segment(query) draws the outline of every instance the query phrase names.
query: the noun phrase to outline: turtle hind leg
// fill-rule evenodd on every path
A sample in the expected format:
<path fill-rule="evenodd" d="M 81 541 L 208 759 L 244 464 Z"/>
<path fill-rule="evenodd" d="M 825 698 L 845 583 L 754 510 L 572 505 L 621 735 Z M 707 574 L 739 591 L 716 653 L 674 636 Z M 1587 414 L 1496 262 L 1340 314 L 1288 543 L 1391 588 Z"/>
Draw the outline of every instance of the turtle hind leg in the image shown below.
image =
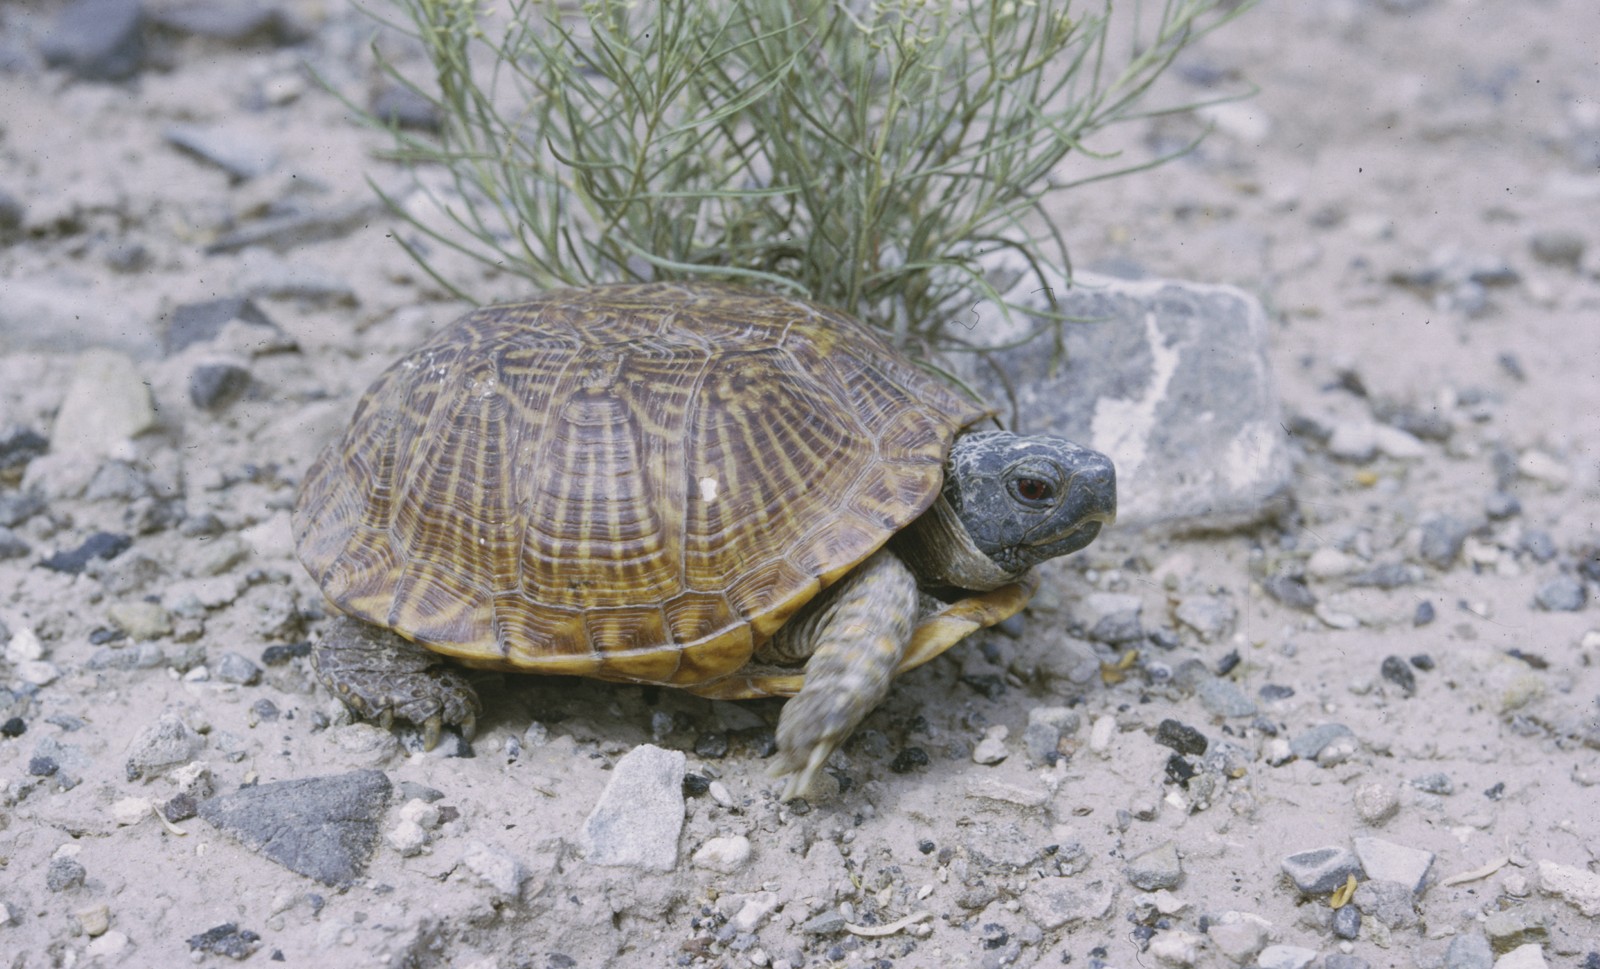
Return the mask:
<path fill-rule="evenodd" d="M 777 730 L 778 754 L 768 773 L 788 779 L 781 797 L 786 801 L 802 795 L 828 757 L 883 699 L 913 635 L 918 609 L 918 589 L 911 571 L 892 553 L 885 550 L 874 554 L 826 593 L 822 602 L 784 626 L 766 651 L 774 657 L 797 657 L 809 653 L 803 688 L 784 706 Z"/>
<path fill-rule="evenodd" d="M 475 690 L 463 674 L 443 657 L 388 630 L 340 614 L 328 626 L 312 652 L 312 663 L 324 685 L 358 715 L 387 727 L 396 719 L 413 722 L 422 729 L 425 749 L 433 749 L 444 726 L 457 726 L 465 740 L 472 740 L 481 707 Z"/>

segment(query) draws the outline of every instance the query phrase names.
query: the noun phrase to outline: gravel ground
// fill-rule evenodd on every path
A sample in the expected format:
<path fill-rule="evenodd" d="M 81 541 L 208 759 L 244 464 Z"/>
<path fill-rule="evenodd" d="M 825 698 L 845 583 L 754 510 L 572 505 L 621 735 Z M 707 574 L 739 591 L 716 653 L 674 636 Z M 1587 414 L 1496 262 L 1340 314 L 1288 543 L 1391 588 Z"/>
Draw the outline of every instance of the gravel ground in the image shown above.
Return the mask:
<path fill-rule="evenodd" d="M 0 9 L 0 880 L 0 964 L 15 966 L 232 964 L 427 966 L 1188 966 L 1600 968 L 1600 452 L 1600 11 L 1591 0 L 1269 3 L 1187 55 L 1165 87 L 1202 98 L 1248 77 L 1260 96 L 1208 109 L 1215 136 L 1177 165 L 1069 194 L 1057 212 L 1080 265 L 1115 274 L 1234 283 L 1263 299 L 1295 471 L 1288 511 L 1248 530 L 1188 536 L 1117 531 L 1055 568 L 1024 621 L 970 641 L 904 679 L 834 763 L 819 797 L 781 805 L 764 771 L 779 703 L 712 703 L 666 690 L 522 677 L 483 677 L 486 711 L 476 741 L 419 753 L 416 735 L 353 723 L 311 677 L 305 652 L 325 620 L 319 594 L 291 556 L 287 519 L 296 481 L 377 371 L 459 310 L 386 239 L 393 230 L 364 181 L 400 182 L 306 65 L 357 103 L 383 95 L 364 47 L 371 27 L 333 0 L 208 6 L 92 0 Z M 1197 122 L 1154 119 L 1125 133 L 1130 160 L 1182 141 Z M 515 281 L 487 277 L 488 294 L 515 295 Z"/>

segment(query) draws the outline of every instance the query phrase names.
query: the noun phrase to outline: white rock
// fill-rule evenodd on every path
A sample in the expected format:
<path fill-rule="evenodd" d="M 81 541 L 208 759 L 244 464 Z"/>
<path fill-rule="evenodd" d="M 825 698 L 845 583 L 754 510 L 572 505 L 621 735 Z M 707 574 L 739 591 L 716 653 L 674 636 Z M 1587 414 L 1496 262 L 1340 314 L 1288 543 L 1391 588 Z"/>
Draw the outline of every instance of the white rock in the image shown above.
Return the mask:
<path fill-rule="evenodd" d="M 1600 875 L 1586 870 L 1559 864 L 1546 860 L 1540 860 L 1539 867 L 1541 889 L 1547 894 L 1559 896 L 1577 908 L 1584 916 L 1592 918 L 1600 915 Z"/>
<path fill-rule="evenodd" d="M 734 807 L 734 801 L 732 796 L 725 784 L 720 781 L 711 781 L 708 785 L 708 793 L 715 802 L 724 807 Z"/>
<path fill-rule="evenodd" d="M 1361 565 L 1360 560 L 1334 548 L 1324 546 L 1313 553 L 1306 562 L 1306 571 L 1311 577 L 1325 579 L 1345 576 L 1356 570 Z"/>
<path fill-rule="evenodd" d="M 1426 455 L 1427 449 L 1421 440 L 1409 432 L 1387 425 L 1376 425 L 1374 436 L 1377 450 L 1388 457 L 1401 460 L 1408 460 L 1420 458 Z"/>
<path fill-rule="evenodd" d="M 90 349 L 80 355 L 71 381 L 61 404 L 51 436 L 52 452 L 100 457 L 116 455 L 125 447 L 125 442 L 155 426 L 156 416 L 147 384 L 132 359 L 122 353 L 104 349 Z"/>
<path fill-rule="evenodd" d="M 1303 969 L 1319 956 L 1316 950 L 1287 945 L 1270 945 L 1261 951 L 1257 961 L 1261 969 Z"/>
<path fill-rule="evenodd" d="M 974 762 L 985 765 L 993 765 L 1002 762 L 1009 755 L 1004 742 L 1009 734 L 1009 729 L 1004 725 L 994 725 L 987 729 L 982 740 L 975 746 L 971 756 Z"/>
<path fill-rule="evenodd" d="M 85 948 L 86 955 L 92 960 L 98 959 L 107 960 L 107 964 L 111 964 L 130 948 L 130 940 L 126 934 L 117 930 L 111 930 L 92 940 Z"/>
<path fill-rule="evenodd" d="M 1571 483 L 1572 473 L 1566 463 L 1544 451 L 1530 449 L 1519 456 L 1517 470 L 1521 475 L 1540 482 L 1552 490 L 1560 491 Z"/>
<path fill-rule="evenodd" d="M 1242 965 L 1250 963 L 1262 950 L 1269 940 L 1270 922 L 1251 913 L 1231 911 L 1224 913 L 1208 927 L 1207 934 L 1213 946 L 1224 956 L 1235 963 Z"/>
<path fill-rule="evenodd" d="M 1192 966 L 1198 959 L 1200 948 L 1204 941 L 1201 936 L 1181 930 L 1170 930 L 1156 935 L 1149 943 L 1148 953 L 1157 961 L 1167 965 L 1182 967 Z"/>
<path fill-rule="evenodd" d="M 775 892 L 764 891 L 750 895 L 729 923 L 739 933 L 747 933 L 755 931 L 780 905 L 780 898 Z"/>
<path fill-rule="evenodd" d="M 1342 421 L 1334 426 L 1327 445 L 1328 452 L 1334 457 L 1355 462 L 1363 462 L 1371 459 L 1378 451 L 1378 425 L 1369 421 Z"/>
<path fill-rule="evenodd" d="M 742 835 L 710 838 L 692 855 L 692 863 L 697 867 L 728 874 L 743 868 L 751 857 L 752 847 L 748 838 Z"/>
<path fill-rule="evenodd" d="M 436 829 L 440 822 L 440 813 L 437 806 L 419 798 L 413 798 L 401 807 L 398 813 L 403 820 L 411 822 L 426 830 Z"/>
<path fill-rule="evenodd" d="M 152 813 L 152 803 L 149 799 L 137 797 L 126 797 L 115 801 L 111 806 L 111 812 L 114 822 L 119 826 L 130 826 L 141 822 L 150 817 Z"/>
<path fill-rule="evenodd" d="M 43 660 L 31 660 L 16 664 L 15 675 L 22 682 L 37 686 L 45 686 L 60 678 L 62 671 L 51 662 Z"/>
<path fill-rule="evenodd" d="M 635 748 L 616 762 L 612 776 L 579 834 L 579 844 L 591 864 L 644 868 L 670 872 L 677 864 L 677 843 L 684 821 L 683 781 L 686 759 L 684 754 L 647 744 Z"/>
<path fill-rule="evenodd" d="M 1528 943 L 1514 949 L 1497 959 L 1494 964 L 1494 969 L 1547 969 L 1547 963 L 1543 954 L 1541 945 L 1537 943 Z"/>
<path fill-rule="evenodd" d="M 44 648 L 36 633 L 29 628 L 24 626 L 14 631 L 5 649 L 5 658 L 13 664 L 43 659 L 44 655 Z"/>
<path fill-rule="evenodd" d="M 1420 891 L 1435 858 L 1434 853 L 1370 837 L 1355 837 L 1352 844 L 1368 880 L 1399 882 L 1408 886 L 1414 894 Z"/>
<path fill-rule="evenodd" d="M 429 843 L 429 835 L 420 824 L 411 820 L 402 820 L 385 834 L 385 839 L 388 845 L 404 857 L 410 857 L 420 854 Z"/>
<path fill-rule="evenodd" d="M 461 861 L 465 867 L 502 897 L 516 897 L 528 875 L 521 865 L 511 856 L 482 842 L 472 841 L 465 846 Z"/>
<path fill-rule="evenodd" d="M 1116 730 L 1116 722 L 1113 716 L 1105 715 L 1096 719 L 1091 728 L 1089 740 L 1089 749 L 1096 754 L 1103 756 L 1109 756 L 1110 746 Z"/>

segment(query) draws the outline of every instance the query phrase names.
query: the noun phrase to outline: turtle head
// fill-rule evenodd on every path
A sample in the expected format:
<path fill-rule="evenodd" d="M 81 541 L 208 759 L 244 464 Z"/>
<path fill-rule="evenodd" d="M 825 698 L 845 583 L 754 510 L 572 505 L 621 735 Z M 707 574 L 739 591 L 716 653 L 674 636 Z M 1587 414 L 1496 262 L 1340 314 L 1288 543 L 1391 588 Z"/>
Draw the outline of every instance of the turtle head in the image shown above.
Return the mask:
<path fill-rule="evenodd" d="M 1020 436 L 1004 430 L 967 433 L 953 443 L 942 495 L 978 550 L 1005 572 L 1016 575 L 1042 561 L 1082 549 L 1095 539 L 1103 525 L 1113 522 L 1116 515 L 1115 469 L 1107 455 L 1060 438 L 1045 436 Z"/>

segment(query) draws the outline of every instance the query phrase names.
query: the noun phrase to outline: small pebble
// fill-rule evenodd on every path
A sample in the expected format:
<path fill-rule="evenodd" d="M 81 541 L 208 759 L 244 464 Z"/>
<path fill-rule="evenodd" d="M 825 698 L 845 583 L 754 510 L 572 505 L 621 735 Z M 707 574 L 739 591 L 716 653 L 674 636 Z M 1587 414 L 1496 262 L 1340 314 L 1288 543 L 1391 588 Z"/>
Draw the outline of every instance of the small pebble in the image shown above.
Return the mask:
<path fill-rule="evenodd" d="M 1283 871 L 1303 894 L 1312 895 L 1328 894 L 1345 884 L 1349 876 L 1361 874 L 1361 863 L 1353 852 L 1341 846 L 1330 846 L 1295 853 L 1281 859 L 1280 866 Z"/>
<path fill-rule="evenodd" d="M 1154 738 L 1155 742 L 1172 749 L 1181 754 L 1194 755 L 1204 754 L 1208 746 L 1207 738 L 1199 731 L 1174 719 L 1167 718 L 1161 721 L 1156 730 Z"/>
<path fill-rule="evenodd" d="M 1319 955 L 1316 950 L 1290 945 L 1274 944 L 1264 948 L 1259 955 L 1256 962 L 1257 969 L 1306 969 Z"/>
<path fill-rule="evenodd" d="M 1428 601 L 1418 602 L 1413 618 L 1413 626 L 1420 627 L 1432 623 L 1436 617 L 1436 610 L 1432 603 Z"/>
<path fill-rule="evenodd" d="M 983 765 L 993 765 L 1004 761 L 1009 753 L 1004 743 L 1009 734 L 1009 728 L 1004 725 L 993 725 L 986 730 L 983 737 L 974 748 L 971 756 L 974 762 Z"/>
<path fill-rule="evenodd" d="M 1383 678 L 1401 688 L 1407 696 L 1414 695 L 1416 688 L 1415 676 L 1410 666 L 1405 660 L 1398 656 L 1390 655 L 1381 662 L 1380 673 Z"/>
<path fill-rule="evenodd" d="M 1175 844 L 1169 841 L 1128 860 L 1125 870 L 1130 882 L 1140 890 L 1176 889 L 1182 880 L 1182 864 Z"/>
<path fill-rule="evenodd" d="M 252 685 L 260 681 L 261 669 L 252 661 L 238 652 L 229 652 L 222 655 L 215 665 L 215 671 L 218 678 L 225 682 L 240 685 Z"/>
<path fill-rule="evenodd" d="M 1361 912 L 1353 905 L 1347 904 L 1335 910 L 1332 922 L 1333 934 L 1340 939 L 1353 940 L 1359 937 L 1361 922 Z"/>
<path fill-rule="evenodd" d="M 726 874 L 730 874 L 741 869 L 749 862 L 752 852 L 752 847 L 748 838 L 742 835 L 716 837 L 708 840 L 692 855 L 692 863 L 697 867 Z"/>
<path fill-rule="evenodd" d="M 1302 732 L 1291 739 L 1290 744 L 1291 753 L 1302 759 L 1309 760 L 1315 759 L 1324 766 L 1343 761 L 1356 750 L 1356 738 L 1349 728 L 1342 724 L 1332 723 L 1318 726 Z"/>
<path fill-rule="evenodd" d="M 222 956 L 238 960 L 246 959 L 260 947 L 261 937 L 253 931 L 241 928 L 234 923 L 224 923 L 189 938 L 187 942 L 192 952 Z"/>
<path fill-rule="evenodd" d="M 45 885 L 50 892 L 64 892 L 82 885 L 87 876 L 87 872 L 83 865 L 71 857 L 56 857 L 49 863 L 45 875 Z"/>
<path fill-rule="evenodd" d="M 1442 772 L 1436 772 L 1413 778 L 1409 783 L 1413 788 L 1423 792 L 1443 796 L 1453 795 L 1455 789 L 1454 783 L 1448 775 Z"/>
<path fill-rule="evenodd" d="M 1446 969 L 1494 969 L 1494 955 L 1488 940 L 1480 931 L 1468 931 L 1457 935 L 1451 942 L 1446 951 L 1444 963 Z"/>
<path fill-rule="evenodd" d="M 1381 825 L 1394 817 L 1399 809 L 1399 797 L 1391 786 L 1379 783 L 1369 783 L 1358 788 L 1354 796 L 1354 803 L 1357 814 L 1364 823 L 1373 826 Z"/>
<path fill-rule="evenodd" d="M 1548 580 L 1540 585 L 1536 594 L 1536 603 L 1539 608 L 1549 611 L 1566 611 L 1573 612 L 1583 610 L 1587 601 L 1587 592 L 1583 583 L 1574 576 L 1563 574 Z"/>
<path fill-rule="evenodd" d="M 889 764 L 891 772 L 898 774 L 905 774 L 926 766 L 930 763 L 929 756 L 923 748 L 914 746 L 902 749 Z"/>
<path fill-rule="evenodd" d="M 1473 530 L 1473 525 L 1448 514 L 1438 514 L 1429 517 L 1422 523 L 1419 555 L 1427 563 L 1441 569 L 1448 569 L 1458 558 L 1464 543 Z"/>

